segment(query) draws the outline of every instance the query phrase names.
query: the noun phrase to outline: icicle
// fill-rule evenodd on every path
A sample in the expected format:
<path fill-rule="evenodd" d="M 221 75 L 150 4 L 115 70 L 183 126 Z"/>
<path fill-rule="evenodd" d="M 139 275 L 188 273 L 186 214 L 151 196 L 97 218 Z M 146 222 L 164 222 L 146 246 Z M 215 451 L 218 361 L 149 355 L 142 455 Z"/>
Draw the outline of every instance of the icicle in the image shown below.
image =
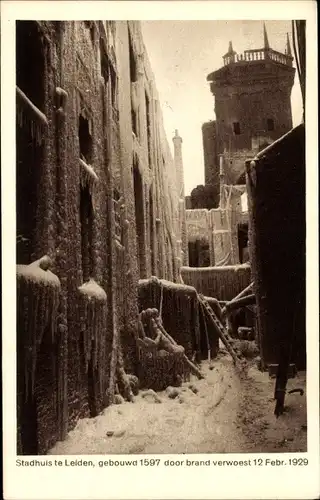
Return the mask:
<path fill-rule="evenodd" d="M 26 266 L 17 266 L 18 307 L 19 313 L 21 319 L 20 324 L 23 329 L 18 340 L 22 345 L 24 353 L 25 393 L 26 400 L 29 396 L 30 383 L 31 381 L 31 395 L 34 395 L 36 369 L 38 349 L 42 341 L 44 332 L 53 318 L 49 318 L 52 303 L 57 289 L 60 285 L 58 278 L 49 271 L 45 271 L 40 268 L 39 264 L 43 261 L 41 260 Z"/>
<path fill-rule="evenodd" d="M 95 335 L 95 343 L 93 355 L 93 364 L 96 370 L 100 369 L 99 368 L 99 355 L 101 347 L 101 313 L 103 309 L 103 307 L 99 306 L 100 305 L 96 303 L 95 305 L 96 309 L 95 316 L 96 317 L 95 321 L 96 325 L 95 326 L 96 330 Z"/>
<path fill-rule="evenodd" d="M 92 359 L 93 367 L 97 369 L 97 351 L 99 347 L 99 333 L 100 335 L 99 328 L 99 308 L 98 308 L 96 303 L 94 301 L 93 308 L 94 312 L 93 323 L 93 346 Z"/>
<path fill-rule="evenodd" d="M 28 373 L 31 384 L 31 392 L 33 397 L 34 385 L 34 380 L 36 364 L 37 332 L 37 322 L 39 318 L 37 317 L 38 311 L 38 303 L 39 299 L 38 295 L 39 291 L 36 289 L 34 294 L 32 290 L 28 290 L 31 296 L 31 300 L 29 306 L 28 315 L 30 319 L 28 327 L 27 344 L 29 359 Z"/>
<path fill-rule="evenodd" d="M 88 303 L 87 310 L 87 329 L 88 333 L 87 337 L 86 356 L 86 367 L 88 371 L 88 364 L 91 358 L 91 354 L 92 336 L 92 326 L 93 320 L 92 307 L 91 298 L 90 298 Z"/>

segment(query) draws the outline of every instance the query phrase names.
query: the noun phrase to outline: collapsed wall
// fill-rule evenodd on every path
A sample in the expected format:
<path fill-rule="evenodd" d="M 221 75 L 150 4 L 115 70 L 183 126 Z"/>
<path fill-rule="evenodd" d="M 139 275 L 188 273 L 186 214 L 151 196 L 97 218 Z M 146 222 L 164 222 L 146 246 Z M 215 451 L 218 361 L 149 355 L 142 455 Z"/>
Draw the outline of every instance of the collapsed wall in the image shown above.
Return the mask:
<path fill-rule="evenodd" d="M 302 370 L 306 366 L 306 297 L 306 240 L 305 187 L 305 125 L 300 125 L 257 155 L 254 161 L 247 163 L 247 178 L 249 221 L 249 235 L 253 278 L 257 300 L 257 308 L 260 350 L 264 368 L 271 363 L 279 363 L 281 357 L 289 355 L 290 361 L 294 363 Z"/>

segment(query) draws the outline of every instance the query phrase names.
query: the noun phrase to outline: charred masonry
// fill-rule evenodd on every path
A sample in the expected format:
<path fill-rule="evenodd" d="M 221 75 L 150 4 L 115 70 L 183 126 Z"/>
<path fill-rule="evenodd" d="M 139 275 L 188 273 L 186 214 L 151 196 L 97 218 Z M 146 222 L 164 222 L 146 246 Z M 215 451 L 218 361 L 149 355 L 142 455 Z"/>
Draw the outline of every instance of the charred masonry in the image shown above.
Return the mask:
<path fill-rule="evenodd" d="M 278 54 L 269 48 L 265 32 L 265 48 L 237 57 L 230 44 L 223 68 L 210 75 L 211 89 L 216 96 L 217 120 L 203 127 L 207 185 L 213 186 L 211 206 L 197 206 L 198 210 L 186 210 L 182 158 L 182 140 L 176 130 L 173 140 L 173 158 L 165 135 L 158 95 L 138 22 L 114 21 L 52 22 L 18 21 L 16 27 L 17 79 L 16 83 L 17 139 L 16 185 L 17 195 L 17 446 L 19 454 L 44 454 L 73 427 L 80 418 L 96 415 L 119 398 L 132 399 L 139 386 L 159 390 L 169 385 L 177 385 L 192 372 L 201 377 L 198 362 L 204 357 L 217 355 L 219 335 L 233 356 L 234 352 L 223 334 L 221 307 L 253 282 L 257 306 L 246 311 L 239 324 L 257 329 L 263 364 L 277 362 L 278 338 L 287 328 L 282 314 L 285 309 L 287 321 L 295 314 L 296 347 L 293 351 L 294 362 L 304 366 L 303 296 L 297 296 L 293 305 L 292 282 L 288 291 L 288 276 L 295 276 L 294 287 L 300 293 L 304 277 L 304 188 L 303 125 L 262 151 L 257 151 L 291 129 L 290 91 L 293 79 L 292 57 L 288 46 L 285 54 Z M 242 115 L 252 97 L 243 102 L 242 91 L 251 67 L 259 80 L 266 78 L 263 89 L 273 116 L 259 110 L 267 125 L 263 134 L 254 120 L 257 103 L 252 104 L 250 117 Z M 284 257 L 285 237 L 276 244 L 276 237 L 282 226 L 276 210 L 282 210 L 294 242 Z M 255 160 L 247 165 L 249 214 L 239 210 L 241 197 L 246 190 L 244 177 L 245 162 L 249 157 Z M 275 251 L 273 260 L 263 253 L 266 237 L 270 238 Z M 267 295 L 277 279 L 281 281 L 278 295 Z M 283 168 L 278 191 L 274 186 L 280 161 Z M 229 97 L 225 81 L 233 78 L 233 98 Z M 275 86 L 269 96 L 267 86 L 271 78 Z M 247 245 L 249 222 L 250 263 Z"/>

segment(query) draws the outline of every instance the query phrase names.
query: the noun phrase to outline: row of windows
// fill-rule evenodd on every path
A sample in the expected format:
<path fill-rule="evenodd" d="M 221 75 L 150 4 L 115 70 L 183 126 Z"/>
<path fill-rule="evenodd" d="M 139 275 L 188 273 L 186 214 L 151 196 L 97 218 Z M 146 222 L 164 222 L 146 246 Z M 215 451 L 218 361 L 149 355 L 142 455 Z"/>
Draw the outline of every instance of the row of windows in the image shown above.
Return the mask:
<path fill-rule="evenodd" d="M 270 118 L 269 117 L 266 121 L 266 127 L 267 131 L 272 131 L 275 129 L 274 120 Z M 233 122 L 233 132 L 235 135 L 239 135 L 243 132 L 241 132 L 241 127 L 239 122 Z"/>
<path fill-rule="evenodd" d="M 151 168 L 151 117 L 150 100 L 148 95 L 145 90 L 145 102 L 146 114 L 147 136 L 148 158 L 149 167 Z M 136 57 L 134 52 L 132 38 L 129 30 L 128 34 L 129 36 L 129 53 L 130 75 L 130 79 L 131 83 L 137 82 L 138 74 Z M 139 119 L 138 113 L 132 106 L 131 113 L 132 127 L 132 131 L 139 141 L 140 134 Z"/>

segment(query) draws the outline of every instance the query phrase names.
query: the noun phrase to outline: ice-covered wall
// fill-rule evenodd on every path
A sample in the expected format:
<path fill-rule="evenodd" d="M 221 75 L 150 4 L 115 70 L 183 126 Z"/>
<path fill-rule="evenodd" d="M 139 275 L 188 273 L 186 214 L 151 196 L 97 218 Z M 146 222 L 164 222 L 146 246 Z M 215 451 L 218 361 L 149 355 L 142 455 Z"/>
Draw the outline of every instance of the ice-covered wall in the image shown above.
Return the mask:
<path fill-rule="evenodd" d="M 18 405 L 28 417 L 29 428 L 19 426 L 19 453 L 43 453 L 58 439 L 63 439 L 79 418 L 96 414 L 112 402 L 120 360 L 128 372 L 135 372 L 137 363 L 136 344 L 139 278 L 155 275 L 171 280 L 179 279 L 181 227 L 179 220 L 179 182 L 162 122 L 161 109 L 138 22 L 117 21 L 23 22 L 18 23 L 17 36 L 19 51 L 17 74 L 20 91 L 18 105 L 17 165 L 18 219 L 25 222 L 18 227 L 18 264 L 27 264 L 46 255 L 52 260 L 51 270 L 60 281 L 59 299 L 53 325 L 53 344 L 38 342 L 39 358 L 45 360 L 50 348 L 50 364 L 38 363 L 35 369 L 35 393 L 29 400 L 22 385 L 18 395 Z M 25 337 L 30 329 L 26 322 L 19 321 L 18 350 L 25 345 Z M 18 311 L 22 310 L 27 299 L 19 289 Z M 18 372 L 23 377 L 25 363 L 20 356 Z M 33 95 L 41 97 L 35 103 Z M 37 316 L 28 320 L 38 322 Z"/>

